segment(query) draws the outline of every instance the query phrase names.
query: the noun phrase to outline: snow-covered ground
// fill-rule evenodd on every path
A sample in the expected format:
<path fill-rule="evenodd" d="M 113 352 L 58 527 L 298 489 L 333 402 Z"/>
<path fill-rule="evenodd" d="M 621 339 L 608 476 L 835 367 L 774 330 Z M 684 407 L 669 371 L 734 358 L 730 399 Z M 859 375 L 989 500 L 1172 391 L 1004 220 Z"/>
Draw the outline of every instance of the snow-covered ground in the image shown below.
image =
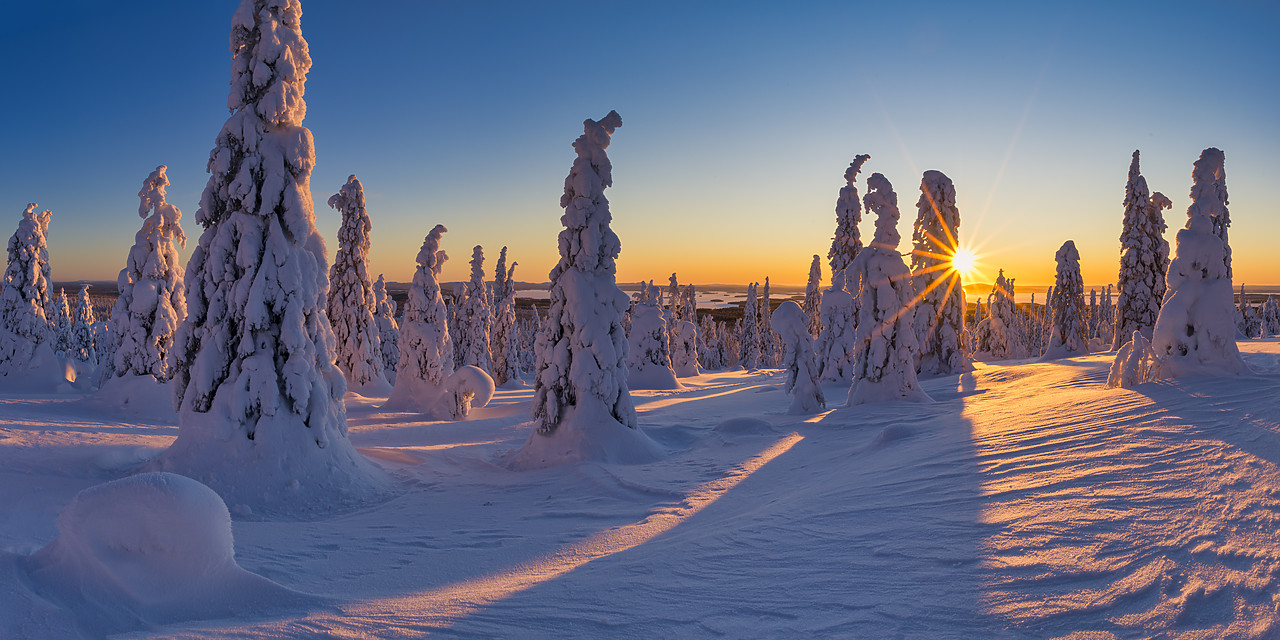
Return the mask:
<path fill-rule="evenodd" d="M 211 584 L 203 597 L 228 604 L 232 619 L 198 606 L 157 611 L 136 594 L 110 601 L 129 610 L 94 616 L 77 605 L 77 572 L 40 573 L 62 508 L 89 486 L 126 476 L 174 440 L 176 420 L 117 419 L 68 395 L 0 395 L 0 638 L 124 635 L 200 638 L 417 637 L 429 630 L 443 637 L 913 637 L 948 638 L 1277 637 L 1280 629 L 1280 339 L 1239 342 L 1256 377 L 1162 381 L 1127 390 L 1104 390 L 1111 354 L 1043 362 L 979 364 L 973 374 L 921 381 L 932 402 L 843 407 L 847 388 L 824 387 L 833 410 L 808 418 L 788 416 L 782 371 L 712 373 L 682 380 L 685 390 L 634 392 L 642 429 L 667 450 L 666 458 L 644 465 L 581 464 L 535 471 L 511 472 L 494 461 L 526 440 L 530 390 L 503 390 L 465 422 L 422 422 L 413 414 L 379 412 L 381 400 L 347 396 L 352 439 L 361 452 L 396 475 L 401 491 L 386 503 L 308 521 L 234 521 L 235 563 L 264 579 L 240 594 L 248 577 Z M 152 562 L 153 571 L 180 571 L 191 562 Z"/>

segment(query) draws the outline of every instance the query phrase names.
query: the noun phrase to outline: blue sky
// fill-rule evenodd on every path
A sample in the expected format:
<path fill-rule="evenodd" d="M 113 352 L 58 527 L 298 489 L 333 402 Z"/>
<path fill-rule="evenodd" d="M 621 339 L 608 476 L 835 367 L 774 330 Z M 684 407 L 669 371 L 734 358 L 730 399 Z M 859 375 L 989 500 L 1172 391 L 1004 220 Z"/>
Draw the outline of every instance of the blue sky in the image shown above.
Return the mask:
<path fill-rule="evenodd" d="M 313 60 L 306 95 L 318 158 L 312 181 L 318 225 L 333 252 L 339 216 L 323 204 L 353 172 L 364 182 L 374 224 L 372 270 L 406 281 L 424 234 L 438 222 L 448 226 L 446 279 L 463 279 L 471 247 L 481 243 L 492 261 L 506 244 L 522 281 L 542 281 L 555 260 L 559 197 L 582 121 L 617 109 L 625 121 L 610 149 L 616 185 L 608 193 L 622 245 L 619 280 L 661 279 L 676 271 L 683 281 L 804 283 L 812 254 L 828 251 L 843 170 L 857 153 L 871 153 L 865 174 L 883 172 L 897 189 L 907 239 L 923 170 L 941 169 L 957 184 L 962 240 L 980 249 L 985 280 L 1001 267 L 1025 285 L 1050 282 L 1055 249 L 1067 238 L 1076 241 L 1089 285 L 1114 280 L 1124 184 L 1131 151 L 1141 149 L 1147 182 L 1173 199 L 1170 236 L 1184 223 L 1191 164 L 1205 146 L 1226 151 L 1237 283 L 1280 284 L 1280 266 L 1270 258 L 1280 225 L 1271 187 L 1280 171 L 1280 37 L 1280 3 L 1069 3 L 391 2 L 361 3 L 313 0 L 303 2 L 303 29 Z M 139 226 L 136 193 L 150 169 L 165 163 L 193 245 L 200 232 L 194 220 L 209 150 L 227 114 L 228 32 L 236 1 L 165 2 L 71 1 L 52 9 L 31 2 L 11 9 L 0 31 L 11 97 L 3 103 L 0 214 L 15 223 L 29 200 L 54 211 L 49 245 L 55 279 L 113 279 Z"/>

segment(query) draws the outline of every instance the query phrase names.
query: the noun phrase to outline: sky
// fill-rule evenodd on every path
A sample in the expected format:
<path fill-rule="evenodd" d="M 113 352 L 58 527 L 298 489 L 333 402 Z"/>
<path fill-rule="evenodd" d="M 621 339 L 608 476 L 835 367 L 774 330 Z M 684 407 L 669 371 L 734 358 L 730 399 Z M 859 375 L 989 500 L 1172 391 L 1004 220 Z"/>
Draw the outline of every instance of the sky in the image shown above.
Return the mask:
<path fill-rule="evenodd" d="M 371 273 L 407 282 L 424 235 L 437 223 L 447 225 L 445 280 L 466 280 L 472 246 L 485 247 L 488 276 L 500 248 L 508 245 L 518 281 L 543 282 L 556 259 L 560 196 L 583 120 L 618 110 L 624 122 L 609 149 L 615 184 L 607 193 L 621 245 L 618 281 L 665 280 L 675 271 L 681 282 L 804 284 L 813 255 L 828 252 L 844 170 L 858 153 L 871 154 L 857 186 L 875 171 L 891 180 L 899 197 L 904 253 L 909 246 L 922 172 L 937 169 L 954 179 L 961 216 L 960 241 L 980 254 L 978 282 L 990 282 L 999 268 L 1022 285 L 1052 283 L 1055 251 L 1068 238 L 1078 246 L 1086 286 L 1104 286 L 1117 276 L 1124 189 L 1131 153 L 1139 148 L 1146 182 L 1172 199 L 1168 239 L 1185 224 L 1192 163 L 1206 146 L 1225 151 L 1235 283 L 1280 285 L 1280 262 L 1273 259 L 1280 220 L 1271 187 L 1280 173 L 1280 2 L 1025 3 L 799 2 L 461 2 L 304 0 L 302 26 L 313 62 L 306 85 L 307 125 L 314 135 L 317 163 L 311 177 L 317 225 L 334 253 L 339 214 L 324 204 L 353 173 L 364 183 L 372 225 Z M 183 210 L 189 255 L 201 231 L 194 221 L 209 152 L 227 114 L 230 22 L 236 0 L 189 2 L 70 0 L 54 11 L 40 2 L 8 7 L 0 38 L 10 96 L 0 106 L 0 233 L 17 223 L 28 201 L 53 211 L 49 243 L 54 280 L 113 280 L 139 228 L 137 192 L 151 169 L 168 164 L 169 201 Z"/>

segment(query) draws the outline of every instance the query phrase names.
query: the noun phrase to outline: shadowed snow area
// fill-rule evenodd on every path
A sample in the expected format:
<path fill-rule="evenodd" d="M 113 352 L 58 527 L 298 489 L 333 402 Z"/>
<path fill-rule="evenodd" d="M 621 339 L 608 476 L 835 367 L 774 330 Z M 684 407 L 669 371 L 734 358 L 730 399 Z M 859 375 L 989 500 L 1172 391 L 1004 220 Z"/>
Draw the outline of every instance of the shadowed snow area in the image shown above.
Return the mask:
<path fill-rule="evenodd" d="M 234 521 L 235 562 L 244 569 L 306 598 L 263 606 L 233 618 L 106 625 L 41 593 L 27 570 L 36 551 L 57 537 L 56 516 L 80 490 L 128 475 L 173 440 L 176 426 L 120 421 L 77 405 L 75 395 L 0 397 L 0 637 L 95 637 L 124 630 L 128 637 L 227 638 L 439 637 L 880 637 L 983 638 L 1276 637 L 1280 626 L 1280 339 L 1240 341 L 1245 360 L 1259 375 L 1241 378 L 1183 378 L 1119 390 L 1103 390 L 1111 354 L 1036 363 L 978 365 L 975 373 L 922 381 L 934 404 L 881 403 L 844 407 L 847 387 L 824 386 L 831 410 L 814 416 L 788 416 L 783 371 L 713 373 L 682 379 L 683 390 L 634 392 L 640 426 L 666 453 L 656 462 L 632 465 L 584 463 L 517 473 L 498 461 L 528 438 L 529 389 L 503 389 L 465 422 L 441 422 L 379 409 L 382 399 L 348 395 L 351 437 L 360 452 L 392 473 L 404 490 L 386 503 L 309 521 Z"/>

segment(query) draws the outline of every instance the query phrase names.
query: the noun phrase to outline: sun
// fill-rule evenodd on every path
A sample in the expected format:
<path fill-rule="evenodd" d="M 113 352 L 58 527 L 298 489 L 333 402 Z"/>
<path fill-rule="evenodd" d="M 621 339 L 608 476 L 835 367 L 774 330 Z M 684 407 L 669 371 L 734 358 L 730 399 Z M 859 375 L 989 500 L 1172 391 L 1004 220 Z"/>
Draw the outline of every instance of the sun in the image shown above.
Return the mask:
<path fill-rule="evenodd" d="M 971 250 L 959 246 L 951 256 L 951 268 L 956 272 L 967 280 L 974 270 L 976 265 L 976 256 Z"/>

